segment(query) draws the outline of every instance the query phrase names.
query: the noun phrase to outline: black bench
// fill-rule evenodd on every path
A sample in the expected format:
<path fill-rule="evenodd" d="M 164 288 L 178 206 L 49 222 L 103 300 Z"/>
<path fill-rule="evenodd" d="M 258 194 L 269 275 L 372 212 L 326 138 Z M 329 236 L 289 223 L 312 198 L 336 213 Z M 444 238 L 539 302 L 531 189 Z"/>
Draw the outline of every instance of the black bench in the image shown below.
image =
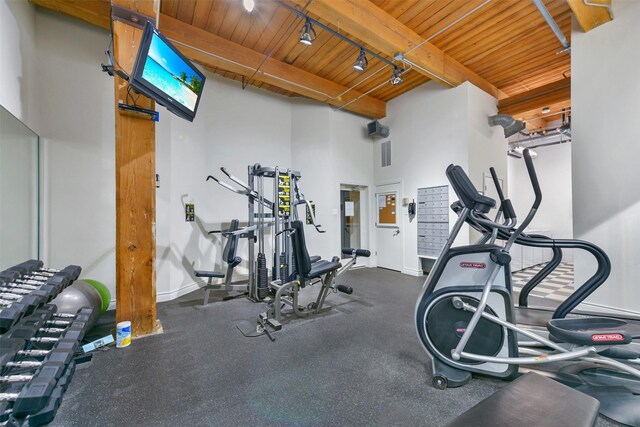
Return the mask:
<path fill-rule="evenodd" d="M 590 396 L 538 374 L 530 372 L 514 381 L 467 411 L 446 426 L 451 427 L 476 426 L 508 427 L 522 426 L 568 427 L 594 426 L 598 415 L 599 407 L 599 401 Z"/>

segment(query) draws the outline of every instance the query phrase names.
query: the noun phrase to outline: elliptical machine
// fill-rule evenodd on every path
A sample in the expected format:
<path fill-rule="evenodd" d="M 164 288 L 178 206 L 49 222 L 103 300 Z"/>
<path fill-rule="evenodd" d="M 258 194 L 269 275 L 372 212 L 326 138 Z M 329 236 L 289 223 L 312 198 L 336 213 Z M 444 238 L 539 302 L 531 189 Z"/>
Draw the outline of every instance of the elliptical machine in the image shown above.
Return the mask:
<path fill-rule="evenodd" d="M 610 367 L 640 379 L 640 371 L 624 364 L 601 355 L 610 347 L 629 343 L 635 338 L 623 320 L 593 317 L 552 319 L 547 323 L 548 339 L 516 325 L 511 289 L 510 248 L 534 217 L 543 197 L 529 152 L 525 150 L 523 155 L 536 198 L 529 213 L 518 227 L 515 212 L 509 200 L 503 200 L 494 221 L 484 216 L 497 204 L 494 200 L 478 192 L 462 168 L 452 165 L 447 168 L 446 174 L 462 205 L 458 218 L 424 286 L 417 302 L 415 314 L 417 333 L 426 351 L 432 356 L 433 384 L 438 389 L 461 386 L 469 382 L 472 372 L 505 379 L 512 379 L 517 374 L 519 365 L 532 365 L 571 360 L 587 361 Z M 495 230 L 487 244 L 485 239 L 479 244 L 451 248 L 453 242 L 468 218 Z M 519 355 L 525 351 L 518 349 L 518 335 L 539 343 L 540 350 L 526 351 L 527 358 Z M 499 230 L 511 234 L 503 247 L 496 245 L 495 241 Z M 502 214 L 505 219 L 499 223 Z"/>

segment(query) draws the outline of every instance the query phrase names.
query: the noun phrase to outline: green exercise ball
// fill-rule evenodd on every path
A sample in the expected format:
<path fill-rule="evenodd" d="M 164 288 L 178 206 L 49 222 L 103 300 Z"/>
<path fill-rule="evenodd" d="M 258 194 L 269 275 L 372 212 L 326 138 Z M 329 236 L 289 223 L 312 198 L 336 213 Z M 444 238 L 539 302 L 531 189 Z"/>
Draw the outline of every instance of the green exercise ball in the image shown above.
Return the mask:
<path fill-rule="evenodd" d="M 83 281 L 88 283 L 92 286 L 97 290 L 101 297 L 102 301 L 101 314 L 107 311 L 110 304 L 111 297 L 109 289 L 101 282 L 91 279 L 83 279 Z"/>

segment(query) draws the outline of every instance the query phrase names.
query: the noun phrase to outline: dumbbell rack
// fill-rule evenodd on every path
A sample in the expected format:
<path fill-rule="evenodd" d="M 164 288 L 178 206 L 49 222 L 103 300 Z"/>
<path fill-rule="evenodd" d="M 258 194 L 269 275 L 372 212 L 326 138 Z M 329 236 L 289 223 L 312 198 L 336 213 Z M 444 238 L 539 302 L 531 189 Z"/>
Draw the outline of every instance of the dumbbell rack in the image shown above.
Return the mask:
<path fill-rule="evenodd" d="M 78 278 L 81 272 L 81 267 L 73 265 L 68 266 L 61 270 L 56 270 L 45 268 L 40 260 L 29 260 L 0 272 L 0 334 L 5 332 L 14 325 L 23 317 L 33 312 L 36 308 L 49 302 Z"/>
<path fill-rule="evenodd" d="M 81 269 L 77 266 L 70 266 L 62 270 L 45 269 L 41 261 L 31 260 L 0 272 L 0 392 L 0 425 L 19 426 L 34 426 L 46 424 L 52 421 L 79 362 L 78 351 L 81 342 L 89 326 L 100 313 L 91 308 L 82 308 L 75 314 L 58 314 L 56 306 L 48 303 L 79 276 Z"/>

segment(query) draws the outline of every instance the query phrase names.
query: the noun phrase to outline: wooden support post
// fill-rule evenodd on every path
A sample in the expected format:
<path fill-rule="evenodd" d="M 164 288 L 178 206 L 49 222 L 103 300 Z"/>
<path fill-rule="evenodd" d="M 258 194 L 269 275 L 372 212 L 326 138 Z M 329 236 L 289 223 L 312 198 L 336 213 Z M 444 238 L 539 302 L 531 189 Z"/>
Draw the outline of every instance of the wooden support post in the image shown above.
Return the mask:
<path fill-rule="evenodd" d="M 155 123 L 147 118 L 123 114 L 118 108 L 118 102 L 127 102 L 127 83 L 117 75 L 115 79 L 115 103 L 116 221 L 116 318 L 118 322 L 128 320 L 132 322 L 132 335 L 139 336 L 156 332 L 155 244 Z M 143 31 L 121 22 L 113 21 L 113 52 L 115 63 L 127 73 L 131 72 Z M 153 0 L 112 0 L 114 4 L 155 18 L 157 2 Z M 154 109 L 154 102 L 140 95 L 136 104 L 145 108 Z"/>

